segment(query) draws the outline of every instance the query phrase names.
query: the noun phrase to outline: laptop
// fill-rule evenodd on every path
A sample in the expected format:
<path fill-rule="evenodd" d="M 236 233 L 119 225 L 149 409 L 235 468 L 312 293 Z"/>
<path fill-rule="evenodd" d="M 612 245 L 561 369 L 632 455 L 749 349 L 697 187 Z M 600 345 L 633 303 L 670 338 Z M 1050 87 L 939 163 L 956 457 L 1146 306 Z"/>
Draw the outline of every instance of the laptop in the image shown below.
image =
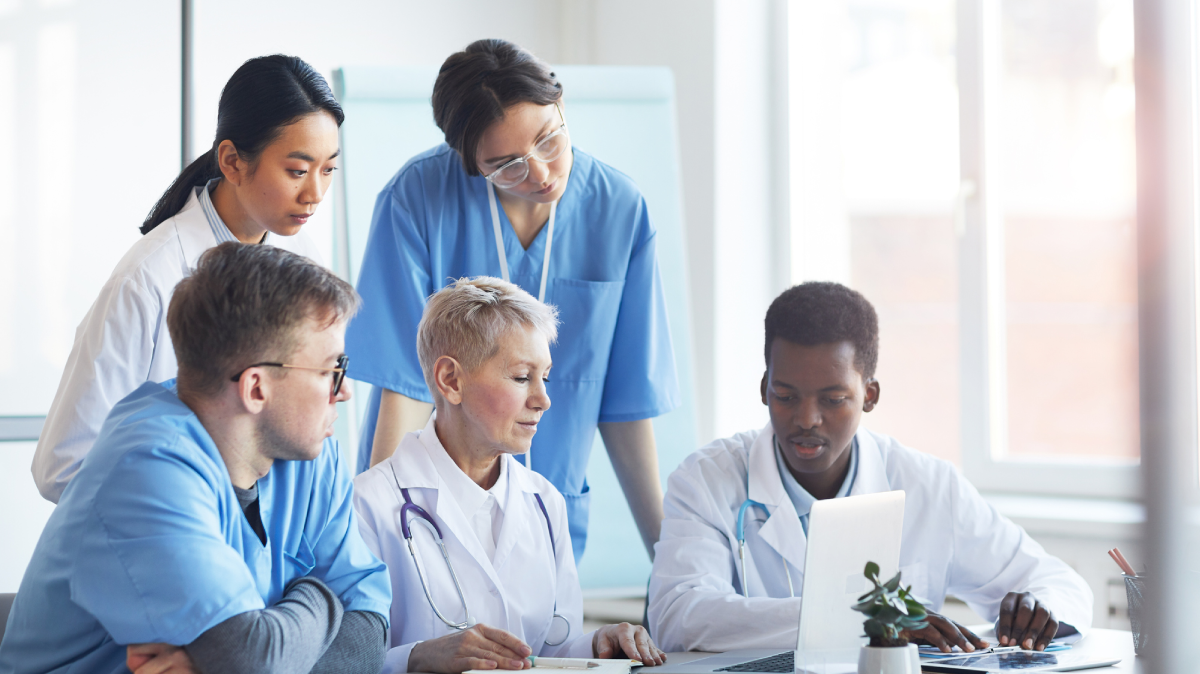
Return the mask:
<path fill-rule="evenodd" d="M 871 584 L 862 574 L 866 563 L 872 560 L 881 567 L 880 577 L 885 580 L 893 576 L 898 568 L 904 515 L 904 491 L 880 493 L 823 500 L 814 503 L 809 517 L 808 538 L 801 595 L 804 599 L 800 615 L 796 650 L 806 653 L 840 653 L 849 658 L 844 671 L 855 673 L 859 647 L 866 643 L 862 625 L 864 617 L 850 608 Z M 773 673 L 792 674 L 796 668 L 795 651 L 774 649 L 746 649 L 732 651 L 674 666 L 669 662 L 652 670 L 654 674 Z M 824 671 L 843 671 L 831 666 L 823 666 Z M 783 563 L 777 559 L 767 563 Z"/>

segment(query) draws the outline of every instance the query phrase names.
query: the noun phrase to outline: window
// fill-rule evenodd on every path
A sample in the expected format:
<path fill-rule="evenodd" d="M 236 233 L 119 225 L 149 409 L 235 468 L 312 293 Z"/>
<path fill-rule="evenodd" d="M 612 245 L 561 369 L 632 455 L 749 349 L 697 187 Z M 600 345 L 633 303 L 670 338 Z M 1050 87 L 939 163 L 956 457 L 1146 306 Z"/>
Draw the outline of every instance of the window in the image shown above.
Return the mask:
<path fill-rule="evenodd" d="M 137 229 L 150 208 L 179 172 L 179 4 L 139 0 L 127 2 L 119 13 L 103 3 L 35 2 L 0 3 L 0 316 L 0 416 L 47 414 L 79 324 L 118 260 L 140 235 Z"/>
<path fill-rule="evenodd" d="M 790 17 L 794 280 L 831 279 L 848 283 L 868 296 L 880 314 L 882 402 L 863 422 L 909 445 L 956 462 L 979 487 L 990 490 L 1129 497 L 1137 495 L 1138 428 L 1137 299 L 1131 0 L 840 0 L 818 8 L 797 7 Z"/>
<path fill-rule="evenodd" d="M 863 420 L 868 428 L 893 435 L 906 444 L 959 464 L 958 263 L 954 218 L 959 156 L 953 0 L 926 2 L 850 1 L 825 3 L 795 3 L 790 6 L 790 97 L 792 150 L 793 280 L 830 279 L 848 284 L 865 294 L 880 314 L 881 354 L 877 375 L 882 389 L 881 404 Z"/>

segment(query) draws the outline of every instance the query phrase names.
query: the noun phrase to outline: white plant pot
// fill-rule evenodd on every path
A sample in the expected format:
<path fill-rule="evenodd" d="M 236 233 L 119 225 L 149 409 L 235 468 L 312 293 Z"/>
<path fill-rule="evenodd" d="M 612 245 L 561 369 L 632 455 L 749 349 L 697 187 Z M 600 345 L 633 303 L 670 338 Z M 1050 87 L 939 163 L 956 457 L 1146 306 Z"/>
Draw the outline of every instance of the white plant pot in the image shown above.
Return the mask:
<path fill-rule="evenodd" d="M 910 644 L 904 647 L 880 647 L 862 646 L 858 662 L 858 674 L 920 674 L 921 670 L 918 647 L 914 644 Z"/>

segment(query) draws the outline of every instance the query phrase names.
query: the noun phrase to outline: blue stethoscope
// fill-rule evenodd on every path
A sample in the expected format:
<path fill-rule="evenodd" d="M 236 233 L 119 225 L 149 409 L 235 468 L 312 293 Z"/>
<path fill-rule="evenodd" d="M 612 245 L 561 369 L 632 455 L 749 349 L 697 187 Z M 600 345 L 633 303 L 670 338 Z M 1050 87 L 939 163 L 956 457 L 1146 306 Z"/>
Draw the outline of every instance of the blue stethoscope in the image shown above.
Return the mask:
<path fill-rule="evenodd" d="M 736 535 L 738 543 L 738 553 L 741 564 L 741 586 L 743 596 L 748 597 L 747 573 L 744 523 L 747 510 L 753 507 L 761 510 L 766 517 L 770 518 L 770 513 L 765 505 L 747 498 L 740 506 L 736 522 Z M 795 594 L 789 567 L 787 561 L 781 557 L 783 563 L 789 590 L 789 596 L 794 598 Z M 747 491 L 750 489 L 747 483 Z"/>
<path fill-rule="evenodd" d="M 404 500 L 399 515 L 401 531 L 414 562 L 422 588 L 430 606 L 438 618 L 449 627 L 456 630 L 467 630 L 474 625 L 461 584 L 450 560 L 441 529 L 433 518 L 421 507 L 413 503 L 407 489 L 400 486 L 394 465 L 389 464 L 396 485 Z M 415 517 L 415 521 L 423 525 L 436 540 L 455 586 L 466 618 L 460 622 L 455 622 L 447 618 L 438 608 L 433 598 L 425 577 L 415 549 L 415 544 L 410 527 L 410 516 Z M 571 629 L 569 621 L 557 611 L 557 599 L 555 599 L 551 625 L 544 643 L 549 646 L 559 646 L 570 637 Z M 546 508 L 540 494 L 534 493 L 534 497 L 545 519 L 553 556 L 557 559 L 556 545 L 552 527 Z"/>

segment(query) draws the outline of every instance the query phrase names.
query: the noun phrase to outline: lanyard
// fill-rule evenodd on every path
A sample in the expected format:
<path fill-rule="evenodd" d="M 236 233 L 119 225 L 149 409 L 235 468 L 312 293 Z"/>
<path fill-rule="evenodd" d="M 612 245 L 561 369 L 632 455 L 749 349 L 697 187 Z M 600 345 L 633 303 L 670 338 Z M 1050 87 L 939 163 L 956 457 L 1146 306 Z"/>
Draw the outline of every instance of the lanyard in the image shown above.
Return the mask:
<path fill-rule="evenodd" d="M 502 278 L 506 282 L 510 281 L 510 277 L 500 223 L 495 189 L 489 180 L 487 183 L 489 204 L 496 243 Z M 538 297 L 538 302 L 544 302 L 547 282 L 555 220 L 557 201 L 551 204 L 546 243 Z M 526 452 L 524 459 L 526 468 L 531 469 L 531 450 Z"/>
<path fill-rule="evenodd" d="M 489 204 L 501 271 L 502 279 L 510 282 L 510 277 L 502 234 L 497 203 L 494 186 L 490 182 L 487 181 Z M 554 230 L 557 201 L 551 204 L 546 243 L 538 297 L 539 302 L 544 302 L 549 268 L 551 248 Z"/>

